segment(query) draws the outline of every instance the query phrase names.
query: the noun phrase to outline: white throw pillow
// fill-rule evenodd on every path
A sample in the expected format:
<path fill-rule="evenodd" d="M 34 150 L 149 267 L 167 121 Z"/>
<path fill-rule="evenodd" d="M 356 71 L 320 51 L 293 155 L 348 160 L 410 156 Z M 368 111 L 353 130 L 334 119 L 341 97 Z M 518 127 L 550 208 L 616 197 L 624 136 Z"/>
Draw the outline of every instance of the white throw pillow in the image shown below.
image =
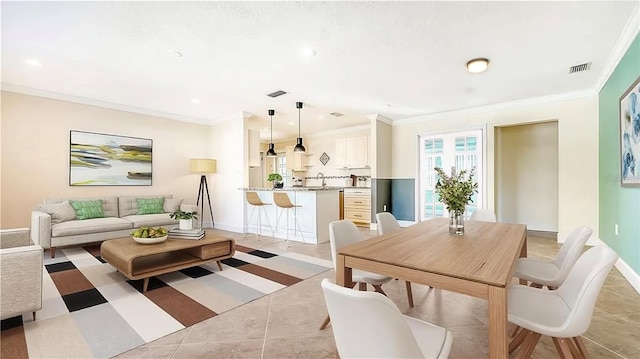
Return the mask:
<path fill-rule="evenodd" d="M 163 211 L 166 213 L 172 213 L 180 208 L 180 206 L 183 201 L 183 199 L 173 199 L 165 198 L 164 200 L 163 207 Z"/>
<path fill-rule="evenodd" d="M 48 213 L 51 217 L 52 224 L 56 224 L 62 222 L 74 220 L 76 217 L 76 213 L 74 209 L 70 204 L 68 200 L 60 203 L 54 204 L 41 204 L 36 206 L 35 209 L 36 211 L 40 211 Z"/>

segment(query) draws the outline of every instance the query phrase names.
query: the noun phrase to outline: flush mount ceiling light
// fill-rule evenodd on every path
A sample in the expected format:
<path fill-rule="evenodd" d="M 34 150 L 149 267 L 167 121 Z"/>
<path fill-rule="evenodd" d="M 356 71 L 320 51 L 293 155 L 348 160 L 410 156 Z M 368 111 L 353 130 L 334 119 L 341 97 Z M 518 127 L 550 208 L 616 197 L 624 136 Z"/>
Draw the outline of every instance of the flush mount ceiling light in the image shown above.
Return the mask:
<path fill-rule="evenodd" d="M 315 49 L 310 48 L 306 48 L 301 51 L 301 54 L 306 57 L 311 57 L 316 56 L 317 53 Z"/>
<path fill-rule="evenodd" d="M 200 100 L 198 98 L 194 98 L 190 101 L 194 104 L 200 104 Z"/>
<path fill-rule="evenodd" d="M 180 58 L 184 55 L 182 53 L 176 50 L 168 50 L 167 53 L 170 57 L 179 58 Z"/>
<path fill-rule="evenodd" d="M 300 131 L 300 111 L 303 106 L 303 102 L 296 102 L 296 108 L 298 109 L 299 115 L 298 126 L 299 124 L 299 131 L 296 145 L 294 148 L 294 152 L 306 152 L 306 149 L 303 144 L 303 139 L 301 138 Z"/>
<path fill-rule="evenodd" d="M 273 126 L 272 121 L 274 113 L 275 115 L 275 110 L 271 109 L 268 110 L 268 115 L 269 115 L 271 119 L 270 120 L 271 131 L 269 147 L 267 152 L 266 153 L 266 157 L 277 157 L 277 153 L 275 152 L 274 145 L 272 137 L 272 130 Z"/>
<path fill-rule="evenodd" d="M 468 61 L 466 65 L 469 72 L 474 73 L 479 73 L 484 72 L 488 68 L 489 60 L 485 58 L 478 58 Z"/>

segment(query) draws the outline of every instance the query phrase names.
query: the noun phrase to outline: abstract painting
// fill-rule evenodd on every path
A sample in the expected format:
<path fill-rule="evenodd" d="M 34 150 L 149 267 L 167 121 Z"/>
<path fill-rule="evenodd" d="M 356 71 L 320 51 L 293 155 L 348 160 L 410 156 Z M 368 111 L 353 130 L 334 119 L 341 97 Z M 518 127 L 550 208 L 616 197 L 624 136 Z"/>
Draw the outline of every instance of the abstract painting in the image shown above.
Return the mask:
<path fill-rule="evenodd" d="M 638 78 L 620 98 L 620 122 L 621 156 L 621 186 L 627 186 L 640 187 L 640 78 Z"/>
<path fill-rule="evenodd" d="M 69 186 L 152 186 L 152 140 L 141 138 L 95 133 L 70 130 L 70 165 Z"/>

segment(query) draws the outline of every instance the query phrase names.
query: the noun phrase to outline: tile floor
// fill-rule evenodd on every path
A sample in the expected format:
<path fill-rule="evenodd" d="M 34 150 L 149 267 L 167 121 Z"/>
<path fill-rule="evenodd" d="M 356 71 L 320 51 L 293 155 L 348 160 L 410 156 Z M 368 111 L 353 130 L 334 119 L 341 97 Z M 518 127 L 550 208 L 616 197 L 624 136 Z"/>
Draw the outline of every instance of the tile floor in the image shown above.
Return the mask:
<path fill-rule="evenodd" d="M 118 358 L 338 358 L 331 328 L 320 332 L 319 327 L 326 314 L 320 282 L 325 277 L 332 278 L 335 272 L 329 271 L 192 326 L 170 335 L 122 354 Z M 447 328 L 452 331 L 454 338 L 450 358 L 488 358 L 487 343 L 487 306 L 484 300 L 414 284 L 413 289 L 415 307 L 409 309 L 403 282 L 394 280 L 384 285 L 385 290 L 404 314 L 419 318 Z M 590 327 L 583 338 L 592 358 L 640 358 L 640 296 L 614 267 L 600 294 Z M 528 237 L 528 252 L 530 257 L 553 258 L 559 249 L 554 238 L 531 232 Z M 235 233 L 229 233 L 238 243 L 257 248 L 288 248 L 285 242 L 267 237 L 250 236 L 245 238 Z M 287 250 L 331 260 L 329 242 L 321 245 L 292 244 Z M 557 358 L 558 354 L 549 338 L 543 336 L 531 358 Z M 374 231 L 362 230 L 368 236 L 376 235 Z"/>

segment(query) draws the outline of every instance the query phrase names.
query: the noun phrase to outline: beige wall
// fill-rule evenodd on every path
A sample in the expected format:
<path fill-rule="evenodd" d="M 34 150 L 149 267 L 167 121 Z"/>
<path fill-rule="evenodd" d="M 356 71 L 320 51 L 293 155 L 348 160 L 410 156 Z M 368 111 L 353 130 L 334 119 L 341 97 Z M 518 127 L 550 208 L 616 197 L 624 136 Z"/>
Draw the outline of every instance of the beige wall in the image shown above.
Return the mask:
<path fill-rule="evenodd" d="M 580 225 L 587 225 L 594 230 L 594 238 L 598 238 L 598 121 L 597 98 L 594 94 L 582 97 L 543 103 L 494 106 L 492 110 L 479 112 L 464 111 L 433 116 L 418 117 L 394 125 L 392 135 L 393 150 L 392 173 L 394 178 L 417 178 L 418 134 L 423 133 L 446 132 L 486 126 L 487 192 L 488 207 L 493 209 L 495 196 L 494 191 L 494 134 L 495 126 L 501 126 L 558 120 L 558 139 L 559 161 L 558 184 L 559 193 L 558 216 L 559 238 L 563 239 L 574 228 Z"/>
<path fill-rule="evenodd" d="M 500 221 L 512 223 L 526 223 L 529 229 L 558 232 L 558 130 L 557 121 L 534 124 L 500 127 L 496 131 L 496 184 L 495 189 L 496 197 L 495 204 L 496 212 Z"/>
<path fill-rule="evenodd" d="M 2 91 L 1 96 L 1 203 L 0 228 L 29 227 L 31 209 L 46 197 L 163 194 L 173 194 L 175 198 L 184 198 L 186 203 L 195 204 L 200 177 L 189 173 L 189 158 L 206 157 L 210 154 L 207 145 L 209 133 L 209 126 L 176 121 L 109 109 Z M 153 186 L 130 186 L 69 187 L 69 142 L 70 130 L 77 130 L 153 139 Z"/>
<path fill-rule="evenodd" d="M 371 144 L 370 156 L 372 168 L 372 177 L 380 179 L 387 179 L 391 178 L 391 154 L 392 126 L 384 122 L 377 120 L 372 120 L 372 132 L 371 137 L 375 139 Z"/>

